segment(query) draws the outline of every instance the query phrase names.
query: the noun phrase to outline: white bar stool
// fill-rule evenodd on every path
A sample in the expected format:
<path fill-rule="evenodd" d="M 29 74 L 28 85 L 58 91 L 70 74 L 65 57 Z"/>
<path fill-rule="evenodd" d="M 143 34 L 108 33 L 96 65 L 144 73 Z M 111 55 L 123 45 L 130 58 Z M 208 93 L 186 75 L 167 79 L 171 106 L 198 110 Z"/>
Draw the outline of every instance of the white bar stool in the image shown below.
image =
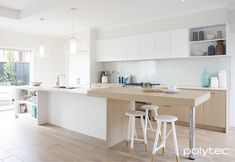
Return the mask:
<path fill-rule="evenodd" d="M 146 150 L 148 149 L 147 144 L 147 139 L 146 135 L 144 131 L 145 126 L 144 125 L 144 121 L 143 117 L 145 114 L 144 112 L 140 111 L 129 111 L 131 112 L 126 112 L 125 115 L 129 117 L 129 119 L 127 135 L 126 147 L 128 147 L 130 141 L 130 152 L 132 152 L 134 147 L 134 143 L 135 139 L 137 141 L 143 141 L 145 145 Z M 143 134 L 143 139 L 138 139 L 136 130 L 135 125 L 135 117 L 140 117 L 142 130 Z"/>
<path fill-rule="evenodd" d="M 172 132 L 173 137 L 173 141 L 174 149 L 176 157 L 176 162 L 179 162 L 179 158 L 178 147 L 176 134 L 175 123 L 178 119 L 177 117 L 169 115 L 160 115 L 156 117 L 157 123 L 158 121 L 158 126 L 157 131 L 155 137 L 155 139 L 152 152 L 152 162 L 154 161 L 154 156 L 158 150 L 160 150 L 162 147 L 162 154 L 164 154 L 164 150 L 166 145 L 166 141 L 171 132 Z M 162 138 L 161 142 L 158 146 L 159 135 L 160 137 L 161 127 L 161 126 L 163 122 L 163 127 Z M 166 135 L 166 131 L 167 123 L 171 123 L 171 129 Z"/>
<path fill-rule="evenodd" d="M 158 113 L 157 111 L 159 107 L 154 105 L 145 105 L 141 106 L 141 109 L 145 110 L 145 133 L 147 137 L 147 130 L 155 131 L 154 130 L 152 126 L 151 122 L 149 118 L 149 114 L 148 113 L 152 111 L 154 112 L 154 119 L 156 120 L 157 115 L 158 117 Z M 150 127 L 150 129 L 148 129 L 148 128 L 148 123 Z"/>

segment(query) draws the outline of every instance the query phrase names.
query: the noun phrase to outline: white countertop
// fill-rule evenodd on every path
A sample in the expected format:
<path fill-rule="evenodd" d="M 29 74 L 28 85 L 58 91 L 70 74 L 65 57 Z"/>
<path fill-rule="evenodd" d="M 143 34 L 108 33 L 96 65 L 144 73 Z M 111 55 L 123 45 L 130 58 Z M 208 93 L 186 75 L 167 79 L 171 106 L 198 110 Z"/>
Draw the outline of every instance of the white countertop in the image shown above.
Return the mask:
<path fill-rule="evenodd" d="M 123 85 L 117 84 L 97 84 L 97 83 L 93 85 L 91 89 L 90 87 L 90 86 L 86 86 L 73 89 L 68 89 L 58 88 L 51 86 L 44 85 L 38 86 L 33 86 L 29 85 L 23 86 L 16 86 L 16 89 L 34 90 L 40 91 L 57 92 L 75 93 L 76 94 L 87 95 L 88 91 L 93 89 L 117 87 L 121 87 Z M 227 91 L 230 89 L 226 88 L 216 88 L 195 86 L 183 86 L 179 85 L 178 88 L 181 89 L 198 90 L 218 91 Z M 162 85 L 159 87 L 167 88 L 167 85 Z M 98 85 L 100 86 L 97 86 Z"/>
<path fill-rule="evenodd" d="M 208 87 L 194 86 L 180 85 L 178 85 L 178 88 L 181 89 L 185 89 L 198 90 L 202 90 L 217 91 L 227 91 L 230 89 L 228 88 L 216 88 Z M 160 85 L 160 87 L 165 88 L 169 87 L 166 85 Z"/>
<path fill-rule="evenodd" d="M 80 88 L 70 89 L 59 88 L 48 86 L 33 86 L 27 85 L 25 86 L 16 86 L 16 90 L 17 89 L 32 90 L 39 91 L 57 92 L 64 92 L 71 93 L 80 94 L 87 95 L 87 91 L 91 89 L 90 88 L 80 87 L 82 88 L 78 87 Z"/>

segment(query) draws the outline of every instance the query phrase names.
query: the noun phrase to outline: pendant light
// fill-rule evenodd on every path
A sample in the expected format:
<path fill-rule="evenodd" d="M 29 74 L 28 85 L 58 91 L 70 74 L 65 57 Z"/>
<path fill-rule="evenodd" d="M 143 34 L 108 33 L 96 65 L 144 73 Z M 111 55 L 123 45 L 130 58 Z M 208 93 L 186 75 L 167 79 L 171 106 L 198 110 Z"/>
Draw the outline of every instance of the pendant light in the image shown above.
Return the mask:
<path fill-rule="evenodd" d="M 43 26 L 44 28 L 43 24 L 44 26 L 44 20 L 46 19 L 42 18 L 40 19 L 41 25 L 41 39 L 39 47 L 38 56 L 38 57 L 42 58 L 47 56 L 48 54 L 48 50 L 47 50 L 44 38 L 44 31 L 42 30 L 44 30 Z"/>
<path fill-rule="evenodd" d="M 65 48 L 66 53 L 70 55 L 74 55 L 78 53 L 78 41 L 76 37 L 74 35 L 74 14 L 76 10 L 76 8 L 71 8 L 72 18 L 72 25 L 71 23 L 72 32 L 71 37 L 66 41 Z"/>

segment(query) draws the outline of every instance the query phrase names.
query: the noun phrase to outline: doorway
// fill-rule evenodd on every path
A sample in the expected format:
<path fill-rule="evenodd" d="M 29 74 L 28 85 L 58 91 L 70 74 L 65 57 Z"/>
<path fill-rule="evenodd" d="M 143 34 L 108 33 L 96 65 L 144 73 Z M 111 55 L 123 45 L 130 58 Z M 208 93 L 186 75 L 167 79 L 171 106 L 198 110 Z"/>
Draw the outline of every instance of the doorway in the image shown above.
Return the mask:
<path fill-rule="evenodd" d="M 0 112 L 14 109 L 14 90 L 15 86 L 17 86 L 28 85 L 30 81 L 30 77 L 32 64 L 32 50 L 14 49 L 4 48 L 0 48 Z"/>

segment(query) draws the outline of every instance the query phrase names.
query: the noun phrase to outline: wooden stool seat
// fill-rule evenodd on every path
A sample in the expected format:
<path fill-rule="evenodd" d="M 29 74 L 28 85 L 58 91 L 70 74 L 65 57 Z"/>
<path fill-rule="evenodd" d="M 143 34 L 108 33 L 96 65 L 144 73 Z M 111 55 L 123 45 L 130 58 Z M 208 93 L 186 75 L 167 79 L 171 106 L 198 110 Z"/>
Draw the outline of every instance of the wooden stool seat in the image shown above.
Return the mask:
<path fill-rule="evenodd" d="M 140 109 L 147 110 L 156 110 L 160 107 L 153 105 L 144 105 L 140 107 L 142 108 Z"/>
<path fill-rule="evenodd" d="M 129 116 L 133 116 L 138 117 L 143 116 L 146 114 L 144 112 L 140 111 L 128 111 L 130 112 L 126 112 L 125 115 Z"/>
<path fill-rule="evenodd" d="M 169 115 L 160 115 L 156 117 L 157 120 L 161 122 L 174 122 L 178 120 L 179 119 L 175 116 Z"/>

